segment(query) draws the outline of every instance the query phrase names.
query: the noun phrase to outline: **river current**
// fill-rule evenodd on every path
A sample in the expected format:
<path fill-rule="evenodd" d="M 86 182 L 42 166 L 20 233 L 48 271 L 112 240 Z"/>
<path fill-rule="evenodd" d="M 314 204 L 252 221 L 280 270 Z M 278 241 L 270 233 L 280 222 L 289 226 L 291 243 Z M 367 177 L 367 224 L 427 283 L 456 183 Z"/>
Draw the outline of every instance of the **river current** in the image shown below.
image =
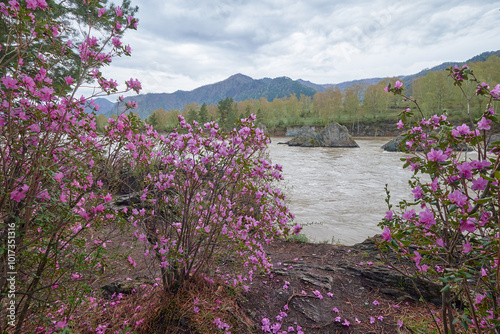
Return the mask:
<path fill-rule="evenodd" d="M 385 152 L 380 147 L 392 138 L 381 137 L 371 138 L 355 138 L 360 148 L 314 148 L 292 147 L 277 144 L 292 139 L 274 137 L 269 147 L 270 155 L 273 163 L 282 165 L 285 181 L 281 183 L 289 201 L 289 207 L 296 217 L 294 221 L 304 226 L 303 232 L 311 241 L 340 243 L 348 245 L 363 241 L 368 237 L 382 232 L 378 225 L 388 209 L 385 199 L 384 187 L 387 183 L 391 194 L 391 203 L 396 205 L 399 200 L 412 198 L 408 182 L 412 172 L 402 167 L 403 163 L 400 159 L 406 155 L 399 152 Z"/>

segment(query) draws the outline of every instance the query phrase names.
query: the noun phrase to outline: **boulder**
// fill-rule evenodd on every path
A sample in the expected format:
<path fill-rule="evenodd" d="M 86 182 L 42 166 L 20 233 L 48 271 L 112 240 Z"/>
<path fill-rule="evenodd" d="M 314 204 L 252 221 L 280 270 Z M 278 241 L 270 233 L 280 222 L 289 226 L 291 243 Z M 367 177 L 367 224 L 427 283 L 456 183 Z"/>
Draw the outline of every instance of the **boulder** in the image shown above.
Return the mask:
<path fill-rule="evenodd" d="M 500 141 L 500 133 L 499 133 L 491 135 L 488 139 L 487 137 L 488 148 L 490 149 L 494 148 L 494 145 L 491 145 L 495 142 L 496 142 Z"/>
<path fill-rule="evenodd" d="M 347 128 L 337 123 L 331 123 L 317 135 L 314 127 L 304 126 L 297 131 L 297 136 L 288 142 L 288 146 L 315 147 L 360 147 L 352 138 L 349 134 Z"/>
<path fill-rule="evenodd" d="M 359 147 L 359 145 L 353 140 L 348 131 L 346 127 L 341 125 L 337 123 L 332 123 L 326 127 L 319 135 L 324 143 L 325 144 L 321 146 L 332 147 Z"/>
<path fill-rule="evenodd" d="M 316 136 L 316 128 L 313 126 L 301 126 L 303 127 L 297 126 L 291 126 L 286 128 L 286 132 L 285 136 L 288 137 L 296 137 L 300 135 L 305 131 L 307 132 L 312 130 L 315 134 Z"/>
<path fill-rule="evenodd" d="M 399 146 L 404 137 L 405 136 L 400 135 L 383 145 L 381 148 L 385 151 L 393 152 L 400 151 Z"/>

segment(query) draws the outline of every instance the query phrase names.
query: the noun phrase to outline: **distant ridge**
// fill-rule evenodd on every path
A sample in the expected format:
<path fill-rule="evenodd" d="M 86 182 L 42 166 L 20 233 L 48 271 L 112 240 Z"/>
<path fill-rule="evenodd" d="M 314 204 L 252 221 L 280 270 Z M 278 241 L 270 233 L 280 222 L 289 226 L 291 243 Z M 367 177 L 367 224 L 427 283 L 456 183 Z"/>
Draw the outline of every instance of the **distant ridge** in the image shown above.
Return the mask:
<path fill-rule="evenodd" d="M 173 93 L 149 93 L 125 98 L 125 101 L 133 100 L 137 102 L 139 106 L 135 111 L 142 118 L 147 118 L 152 111 L 161 108 L 166 110 L 181 109 L 187 104 L 194 102 L 199 103 L 215 104 L 229 97 L 236 101 L 265 98 L 269 101 L 295 94 L 298 98 L 301 94 L 312 97 L 317 92 L 323 92 L 333 85 L 342 90 L 354 84 L 359 84 L 363 87 L 378 83 L 386 78 L 372 78 L 349 81 L 335 84 L 317 84 L 300 79 L 296 81 L 286 77 L 255 79 L 245 75 L 238 73 L 222 81 L 197 88 L 191 91 L 185 91 L 179 90 Z M 408 87 L 412 80 L 425 75 L 429 72 L 440 71 L 454 65 L 482 61 L 493 55 L 500 57 L 500 50 L 481 53 L 464 62 L 446 62 L 431 68 L 423 70 L 415 74 L 398 76 Z M 98 112 L 108 117 L 116 112 L 116 104 L 99 97 L 95 102 L 101 108 Z"/>
<path fill-rule="evenodd" d="M 399 76 L 397 77 L 400 79 L 407 85 L 411 84 L 412 80 L 419 77 L 424 76 L 429 72 L 442 71 L 451 66 L 459 65 L 463 65 L 467 63 L 479 62 L 486 61 L 489 57 L 494 55 L 500 58 L 500 50 L 492 51 L 484 52 L 467 60 L 462 62 L 454 61 L 450 62 L 446 62 L 436 66 L 429 69 L 425 69 L 413 75 Z"/>
<path fill-rule="evenodd" d="M 272 79 L 265 79 L 255 80 L 248 76 L 241 74 L 236 74 L 223 81 L 203 86 L 190 91 L 177 91 L 173 93 L 151 93 L 125 98 L 125 102 L 131 100 L 138 102 L 139 107 L 134 110 L 142 119 L 148 117 L 152 110 L 162 108 L 168 111 L 174 109 L 182 109 L 184 105 L 195 102 L 201 105 L 203 103 L 216 103 L 229 97 L 236 101 L 242 101 L 250 99 L 259 99 L 263 97 L 270 101 L 294 94 L 300 96 L 301 94 L 312 97 L 317 91 L 287 77 L 280 77 Z M 102 105 L 99 112 L 109 117 L 116 112 L 116 107 L 114 103 L 108 108 Z M 96 104 L 99 104 L 100 99 L 96 99 Z"/>

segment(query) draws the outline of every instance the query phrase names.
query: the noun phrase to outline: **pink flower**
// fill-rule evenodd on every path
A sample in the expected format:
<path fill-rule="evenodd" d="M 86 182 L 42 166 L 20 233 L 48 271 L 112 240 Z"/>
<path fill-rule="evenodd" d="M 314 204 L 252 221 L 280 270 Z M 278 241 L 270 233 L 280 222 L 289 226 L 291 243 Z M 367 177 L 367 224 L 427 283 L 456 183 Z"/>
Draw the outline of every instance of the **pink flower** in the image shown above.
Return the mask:
<path fill-rule="evenodd" d="M 35 10 L 37 7 L 37 0 L 28 0 L 26 1 L 27 7 L 25 8 Z"/>
<path fill-rule="evenodd" d="M 494 98 L 499 98 L 500 90 L 500 84 L 497 84 L 494 89 L 491 90 L 490 93 Z"/>
<path fill-rule="evenodd" d="M 120 38 L 116 37 L 113 37 L 112 40 L 112 44 L 116 47 L 121 47 L 122 44 Z"/>
<path fill-rule="evenodd" d="M 135 268 L 136 267 L 136 263 L 129 254 L 128 259 L 129 263 Z"/>
<path fill-rule="evenodd" d="M 436 238 L 436 244 L 439 245 L 439 246 L 444 248 L 445 246 L 444 240 L 442 238 L 438 238 L 437 240 Z"/>
<path fill-rule="evenodd" d="M 323 297 L 321 293 L 317 290 L 316 289 L 313 293 L 314 295 L 320 299 L 323 299 Z"/>
<path fill-rule="evenodd" d="M 121 17 L 123 14 L 123 12 L 119 6 L 118 5 L 115 9 L 115 12 L 118 17 Z"/>
<path fill-rule="evenodd" d="M 374 300 L 373 303 L 373 305 L 378 306 L 379 304 L 380 303 L 376 300 Z"/>
<path fill-rule="evenodd" d="M 35 123 L 30 126 L 28 128 L 33 132 L 39 133 L 40 131 L 40 127 L 38 123 Z"/>
<path fill-rule="evenodd" d="M 400 89 L 403 85 L 403 83 L 398 80 L 397 80 L 394 86 L 396 89 Z"/>
<path fill-rule="evenodd" d="M 467 179 L 471 179 L 472 177 L 472 172 L 473 166 L 470 164 L 466 162 L 463 163 L 458 165 L 457 164 L 457 168 L 461 177 L 463 177 Z"/>
<path fill-rule="evenodd" d="M 335 307 L 331 310 L 334 312 L 338 314 L 339 313 L 339 309 L 336 307 Z"/>
<path fill-rule="evenodd" d="M 281 328 L 281 324 L 280 323 L 276 323 L 271 326 L 271 331 L 272 329 L 273 333 L 277 333 Z"/>
<path fill-rule="evenodd" d="M 463 134 L 464 135 L 466 135 L 470 133 L 470 130 L 469 126 L 464 123 L 460 126 L 459 126 L 455 129 L 452 130 L 452 135 L 455 137 L 459 137 Z"/>
<path fill-rule="evenodd" d="M 463 194 L 460 190 L 456 189 L 452 194 L 451 192 L 448 196 L 448 199 L 455 203 L 457 206 L 462 207 L 467 203 L 467 196 Z"/>
<path fill-rule="evenodd" d="M 0 80 L 7 89 L 18 89 L 17 80 L 12 78 L 13 77 L 7 76 L 5 76 L 1 79 Z"/>
<path fill-rule="evenodd" d="M 448 158 L 447 157 L 443 152 L 442 150 L 437 150 L 437 151 L 432 148 L 430 152 L 427 155 L 428 160 L 431 161 L 444 161 Z"/>
<path fill-rule="evenodd" d="M 135 151 L 136 150 L 136 146 L 133 144 L 134 143 L 128 142 L 125 147 L 127 149 L 131 151 Z"/>
<path fill-rule="evenodd" d="M 58 321 L 55 325 L 56 328 L 63 328 L 67 326 L 67 321 L 65 320 L 63 321 Z"/>
<path fill-rule="evenodd" d="M 419 199 L 423 197 L 423 192 L 420 186 L 416 186 L 412 191 L 413 194 L 415 199 Z"/>
<path fill-rule="evenodd" d="M 64 77 L 65 81 L 66 84 L 68 85 L 72 85 L 74 83 L 74 79 L 70 76 L 66 76 L 68 77 Z"/>
<path fill-rule="evenodd" d="M 392 237 L 390 229 L 388 227 L 384 227 L 383 233 L 381 235 L 382 239 L 384 239 L 386 241 L 390 241 Z"/>
<path fill-rule="evenodd" d="M 476 229 L 476 222 L 474 218 L 467 218 L 466 220 L 462 220 L 461 222 L 460 229 L 461 232 L 467 231 L 473 233 Z"/>
<path fill-rule="evenodd" d="M 418 251 L 414 251 L 414 254 L 417 256 L 412 258 L 414 260 L 417 267 L 420 265 L 420 261 L 422 260 L 422 257 Z"/>
<path fill-rule="evenodd" d="M 413 208 L 412 210 L 406 211 L 403 213 L 401 217 L 406 220 L 410 220 L 414 218 L 416 215 L 415 211 Z"/>
<path fill-rule="evenodd" d="M 403 129 L 404 128 L 404 124 L 403 124 L 402 120 L 399 120 L 397 124 L 397 128 L 399 129 Z"/>
<path fill-rule="evenodd" d="M 463 244 L 463 248 L 462 252 L 467 253 L 471 251 L 471 246 L 469 242 L 469 240 L 468 240 Z"/>
<path fill-rule="evenodd" d="M 427 208 L 426 211 L 423 211 L 419 213 L 419 222 L 425 224 L 429 227 L 436 224 L 436 222 L 434 218 L 434 213 Z"/>
<path fill-rule="evenodd" d="M 104 8 L 100 8 L 98 11 L 98 17 L 100 17 L 106 12 L 106 8 L 102 7 Z"/>
<path fill-rule="evenodd" d="M 477 123 L 479 131 L 480 130 L 490 130 L 491 128 L 491 126 L 489 125 L 492 121 L 484 117 Z"/>
<path fill-rule="evenodd" d="M 431 190 L 434 192 L 438 190 L 439 188 L 439 183 L 438 183 L 439 181 L 437 177 L 432 181 L 431 186 Z"/>
<path fill-rule="evenodd" d="M 294 234 L 298 235 L 299 234 L 303 227 L 299 224 L 298 224 L 296 225 L 295 225 L 293 229 L 294 233 Z"/>
<path fill-rule="evenodd" d="M 26 3 L 27 3 L 27 7 L 25 8 L 35 10 L 38 8 L 40 8 L 43 10 L 46 8 L 47 4 L 45 0 L 27 0 Z"/>
<path fill-rule="evenodd" d="M 26 197 L 26 192 L 21 192 L 16 189 L 12 192 L 11 193 L 10 199 L 11 199 L 19 203 L 20 203 L 20 201 Z"/>
<path fill-rule="evenodd" d="M 350 323 L 347 319 L 344 319 L 344 323 L 343 321 L 342 325 L 345 326 L 349 327 Z"/>
<path fill-rule="evenodd" d="M 132 89 L 138 93 L 142 88 L 140 81 L 137 79 L 133 79 L 131 78 L 130 80 L 126 81 L 127 87 L 131 89 Z"/>
<path fill-rule="evenodd" d="M 265 326 L 266 326 L 270 325 L 270 320 L 267 318 L 263 318 L 261 321 L 262 325 Z"/>
<path fill-rule="evenodd" d="M 133 16 L 128 16 L 127 19 L 127 23 L 130 27 L 131 24 L 134 28 L 137 28 L 137 20 L 135 20 Z"/>
<path fill-rule="evenodd" d="M 478 84 L 476 91 L 476 95 L 477 95 L 481 92 L 485 93 L 484 92 L 484 89 L 488 90 L 491 88 L 484 82 L 480 83 L 482 84 Z"/>

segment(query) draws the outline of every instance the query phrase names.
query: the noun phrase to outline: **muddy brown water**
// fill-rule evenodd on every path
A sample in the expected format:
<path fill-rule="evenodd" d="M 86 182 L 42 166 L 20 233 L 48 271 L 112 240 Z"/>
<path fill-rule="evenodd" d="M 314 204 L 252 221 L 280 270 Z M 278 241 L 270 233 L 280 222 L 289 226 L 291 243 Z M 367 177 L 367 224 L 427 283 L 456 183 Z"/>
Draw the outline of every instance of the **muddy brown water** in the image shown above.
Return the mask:
<path fill-rule="evenodd" d="M 368 237 L 382 232 L 377 225 L 388 210 L 385 200 L 386 196 L 384 186 L 388 184 L 391 195 L 391 202 L 395 205 L 398 200 L 412 198 L 408 182 L 412 172 L 403 168 L 403 163 L 400 159 L 407 155 L 399 152 L 385 152 L 380 147 L 391 139 L 386 137 L 355 138 L 360 148 L 303 148 L 277 144 L 292 139 L 284 137 L 273 137 L 269 149 L 272 162 L 282 165 L 285 180 L 282 185 L 288 197 L 291 210 L 296 217 L 295 222 L 304 225 L 303 233 L 311 240 L 317 242 L 337 242 L 348 245 L 363 241 Z"/>

